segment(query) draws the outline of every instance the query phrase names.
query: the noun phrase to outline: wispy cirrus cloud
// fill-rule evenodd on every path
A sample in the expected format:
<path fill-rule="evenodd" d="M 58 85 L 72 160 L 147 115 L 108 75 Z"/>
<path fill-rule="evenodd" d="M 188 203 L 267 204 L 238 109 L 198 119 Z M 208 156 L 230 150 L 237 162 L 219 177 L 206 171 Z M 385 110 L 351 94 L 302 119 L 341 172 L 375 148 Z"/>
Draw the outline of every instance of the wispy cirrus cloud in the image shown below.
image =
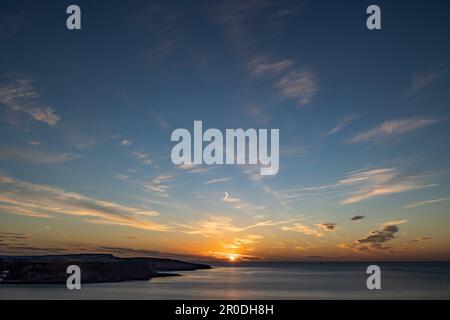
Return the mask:
<path fill-rule="evenodd" d="M 45 218 L 57 217 L 61 215 L 72 216 L 81 218 L 84 222 L 102 225 L 112 225 L 125 226 L 152 231 L 169 231 L 169 226 L 149 220 L 149 217 L 154 217 L 160 214 L 156 211 L 143 208 L 126 206 L 81 195 L 81 194 L 66 191 L 60 188 L 18 180 L 8 176 L 0 175 L 0 185 L 2 191 L 0 195 L 0 211 L 3 213 Z"/>
<path fill-rule="evenodd" d="M 254 119 L 260 124 L 265 124 L 271 121 L 271 117 L 267 111 L 263 107 L 257 106 L 252 106 L 245 109 L 248 115 Z"/>
<path fill-rule="evenodd" d="M 299 106 L 306 106 L 312 99 L 318 90 L 317 80 L 315 75 L 311 70 L 298 68 L 294 60 L 284 59 L 272 62 L 265 57 L 260 56 L 253 59 L 248 63 L 248 67 L 252 76 L 259 77 L 267 77 L 273 80 L 275 86 L 283 97 L 297 101 Z"/>
<path fill-rule="evenodd" d="M 251 204 L 239 198 L 232 197 L 228 192 L 223 193 L 225 194 L 223 198 L 222 199 L 224 202 L 229 203 L 233 208 L 245 211 L 254 210 L 260 210 L 265 209 L 265 207 Z"/>
<path fill-rule="evenodd" d="M 0 104 L 5 106 L 16 112 L 21 112 L 26 114 L 31 117 L 36 121 L 43 122 L 49 125 L 56 125 L 60 120 L 60 116 L 55 113 L 54 109 L 39 102 L 41 95 L 39 91 L 33 86 L 30 80 L 23 78 L 18 78 L 12 80 L 5 84 L 0 84 Z"/>
<path fill-rule="evenodd" d="M 244 237 L 240 237 L 236 238 L 231 242 L 222 244 L 223 248 L 226 249 L 238 250 L 238 249 L 242 250 L 246 250 L 250 249 L 249 246 L 256 244 L 264 237 L 255 234 L 251 234 Z"/>
<path fill-rule="evenodd" d="M 352 137 L 347 139 L 346 141 L 351 144 L 361 143 L 366 142 L 373 140 L 377 141 L 381 141 L 387 138 L 404 134 L 414 131 L 418 129 L 426 127 L 436 123 L 441 120 L 434 119 L 412 118 L 407 119 L 395 120 L 386 121 L 380 125 L 366 131 L 359 133 Z"/>
<path fill-rule="evenodd" d="M 437 199 L 434 199 L 421 201 L 412 203 L 404 207 L 408 209 L 413 208 L 414 208 L 426 205 L 434 204 L 436 203 L 445 202 L 450 200 L 450 198 L 441 198 Z"/>
<path fill-rule="evenodd" d="M 441 65 L 427 69 L 427 70 L 419 72 L 413 75 L 411 82 L 410 90 L 410 94 L 415 94 L 430 86 L 434 82 L 441 78 L 448 73 L 448 67 L 447 63 L 442 63 Z"/>
<path fill-rule="evenodd" d="M 310 187 L 306 187 L 277 191 L 278 196 L 288 202 L 297 201 L 301 199 L 314 198 L 341 198 L 340 203 L 345 205 L 352 204 L 368 200 L 377 197 L 385 196 L 420 189 L 438 186 L 438 184 L 431 181 L 432 176 L 420 175 L 408 175 L 403 173 L 399 168 L 393 167 L 389 168 L 379 168 L 360 170 L 351 173 L 334 183 Z"/>
<path fill-rule="evenodd" d="M 269 61 L 266 57 L 259 56 L 259 57 L 254 58 L 248 63 L 248 67 L 250 71 L 251 75 L 256 76 L 273 75 L 287 70 L 295 64 L 294 60 L 285 59 L 273 62 Z"/>
<path fill-rule="evenodd" d="M 284 231 L 289 231 L 301 233 L 308 235 L 319 237 L 323 237 L 323 233 L 321 230 L 299 223 L 295 223 L 290 226 L 283 226 L 281 229 Z"/>
<path fill-rule="evenodd" d="M 226 182 L 231 180 L 231 178 L 225 177 L 224 178 L 220 178 L 208 180 L 209 181 L 207 181 L 203 183 L 207 185 L 221 183 Z"/>
<path fill-rule="evenodd" d="M 0 247 L 8 247 L 12 246 L 21 245 L 22 243 L 27 241 L 31 239 L 32 237 L 31 235 L 22 233 L 12 232 L 0 232 Z"/>
<path fill-rule="evenodd" d="M 345 128 L 352 122 L 358 118 L 358 116 L 356 115 L 349 115 L 345 116 L 338 121 L 335 126 L 328 131 L 327 135 L 332 135 L 336 134 L 341 131 Z"/>
<path fill-rule="evenodd" d="M 166 129 L 170 127 L 170 125 L 160 114 L 153 110 L 150 110 L 150 112 L 153 118 L 157 125 L 161 128 Z"/>
<path fill-rule="evenodd" d="M 173 179 L 173 175 L 160 175 L 155 178 L 151 181 L 144 184 L 145 189 L 152 192 L 154 194 L 159 196 L 168 197 L 167 190 L 168 192 L 169 187 L 166 183 Z"/>
<path fill-rule="evenodd" d="M 286 231 L 291 231 L 298 232 L 311 236 L 321 237 L 323 236 L 323 232 L 300 223 L 295 223 L 291 226 L 286 226 L 281 228 L 281 230 Z"/>
<path fill-rule="evenodd" d="M 139 151 L 136 151 L 132 152 L 131 156 L 138 160 L 141 164 L 148 165 L 152 164 L 153 162 L 153 161 L 148 153 L 143 152 Z"/>
<path fill-rule="evenodd" d="M 218 167 L 203 165 L 197 165 L 188 163 L 186 164 L 179 165 L 176 167 L 184 171 L 195 174 L 203 174 L 214 170 Z"/>
<path fill-rule="evenodd" d="M 276 85 L 280 90 L 281 95 L 287 98 L 296 100 L 299 106 L 304 106 L 308 104 L 312 99 L 316 93 L 318 89 L 317 81 L 315 75 L 310 71 L 304 71 L 294 70 L 280 79 Z"/>
<path fill-rule="evenodd" d="M 237 233 L 255 229 L 260 228 L 264 228 L 283 225 L 288 224 L 294 222 L 299 219 L 275 220 L 266 220 L 244 225 L 238 225 L 234 223 L 232 217 L 222 216 L 207 216 L 207 218 L 192 224 L 178 224 L 178 226 L 183 233 L 195 235 L 198 234 L 207 237 L 222 235 L 226 235 L 230 233 Z"/>
<path fill-rule="evenodd" d="M 50 164 L 61 163 L 71 161 L 77 159 L 82 158 L 82 156 L 77 154 L 69 153 L 62 153 L 56 154 L 48 152 L 48 151 L 32 149 L 27 149 L 15 147 L 0 147 L 0 160 L 12 161 L 16 161 L 37 164 Z"/>
<path fill-rule="evenodd" d="M 437 186 L 439 184 L 433 183 L 428 183 L 425 181 L 426 177 L 402 175 L 396 168 L 388 168 L 386 169 L 382 169 L 359 172 L 355 173 L 347 178 L 340 181 L 341 184 L 354 187 L 354 188 L 346 199 L 342 200 L 340 204 L 352 204 L 370 199 L 376 197 L 384 196 L 394 194 L 401 193 L 409 191 Z"/>
<path fill-rule="evenodd" d="M 337 223 L 334 223 L 327 222 L 323 223 L 317 223 L 313 225 L 315 226 L 310 226 L 300 223 L 294 223 L 291 225 L 283 226 L 281 229 L 284 231 L 288 231 L 302 233 L 306 235 L 309 235 L 318 237 L 322 237 L 324 234 L 323 230 L 324 231 L 329 232 L 334 232 L 336 229 Z"/>
<path fill-rule="evenodd" d="M 246 64 L 251 76 L 256 77 L 270 77 L 281 96 L 290 99 L 295 100 L 299 106 L 305 106 L 311 101 L 318 89 L 317 80 L 315 74 L 310 70 L 303 69 L 298 66 L 295 60 L 287 58 L 275 59 L 271 59 L 261 52 L 254 46 L 256 34 L 251 31 L 256 24 L 266 29 L 263 36 L 273 33 L 272 37 L 276 37 L 278 32 L 277 27 L 283 26 L 283 21 L 287 15 L 297 14 L 302 6 L 297 3 L 282 3 L 275 1 L 225 1 L 214 11 L 214 19 L 225 27 L 226 32 L 235 44 L 241 54 L 247 62 Z"/>

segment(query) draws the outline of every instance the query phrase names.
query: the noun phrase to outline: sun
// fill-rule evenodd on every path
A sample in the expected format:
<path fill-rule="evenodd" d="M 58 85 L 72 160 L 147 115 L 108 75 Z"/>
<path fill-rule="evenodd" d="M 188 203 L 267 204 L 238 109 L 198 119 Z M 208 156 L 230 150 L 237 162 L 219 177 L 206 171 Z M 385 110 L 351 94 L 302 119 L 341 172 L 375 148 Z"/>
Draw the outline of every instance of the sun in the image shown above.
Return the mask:
<path fill-rule="evenodd" d="M 228 257 L 230 261 L 231 262 L 235 262 L 237 258 L 235 255 L 229 255 L 229 257 Z"/>

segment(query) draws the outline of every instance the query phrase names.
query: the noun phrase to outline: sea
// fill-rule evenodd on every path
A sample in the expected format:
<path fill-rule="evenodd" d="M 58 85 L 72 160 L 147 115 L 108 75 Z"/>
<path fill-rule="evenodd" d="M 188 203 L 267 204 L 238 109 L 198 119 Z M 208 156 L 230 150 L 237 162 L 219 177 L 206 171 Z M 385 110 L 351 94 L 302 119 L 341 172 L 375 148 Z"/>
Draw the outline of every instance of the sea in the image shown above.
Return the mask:
<path fill-rule="evenodd" d="M 366 283 L 369 276 L 366 272 L 370 263 L 328 263 L 251 263 L 213 264 L 211 270 L 200 270 L 185 272 L 177 272 L 180 276 L 174 276 L 153 278 L 148 281 L 134 281 L 117 283 L 83 284 L 81 290 L 69 290 L 63 285 L 0 285 L 0 300 L 31 299 L 87 299 L 91 300 L 112 299 L 129 299 L 150 300 L 167 299 L 173 300 L 194 299 L 227 299 L 244 300 L 248 299 L 291 300 L 323 299 L 327 300 L 378 299 L 450 299 L 450 262 L 430 263 L 377 263 L 381 270 L 381 289 L 369 290 Z"/>

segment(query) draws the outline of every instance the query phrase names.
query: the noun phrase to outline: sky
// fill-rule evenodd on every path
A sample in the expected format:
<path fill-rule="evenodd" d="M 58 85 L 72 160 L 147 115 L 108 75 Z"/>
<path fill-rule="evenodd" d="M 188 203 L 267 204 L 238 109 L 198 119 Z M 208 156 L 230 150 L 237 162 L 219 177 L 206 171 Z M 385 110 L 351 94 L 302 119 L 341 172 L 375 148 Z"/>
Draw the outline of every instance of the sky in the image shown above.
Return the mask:
<path fill-rule="evenodd" d="M 172 257 L 190 260 L 289 261 L 441 260 L 450 260 L 450 180 L 449 123 L 450 3 L 446 1 L 375 1 L 381 9 L 382 30 L 368 30 L 366 25 L 368 1 L 90 1 L 41 1 L 3 0 L 0 6 L 0 254 L 111 253 L 120 256 Z M 175 143 L 170 140 L 171 132 L 179 127 L 192 131 L 195 119 L 203 122 L 203 128 L 280 129 L 279 172 L 271 176 L 261 176 L 258 165 L 173 165 L 170 155 Z M 66 8 L 75 2 L 81 9 L 81 30 L 66 29 Z"/>

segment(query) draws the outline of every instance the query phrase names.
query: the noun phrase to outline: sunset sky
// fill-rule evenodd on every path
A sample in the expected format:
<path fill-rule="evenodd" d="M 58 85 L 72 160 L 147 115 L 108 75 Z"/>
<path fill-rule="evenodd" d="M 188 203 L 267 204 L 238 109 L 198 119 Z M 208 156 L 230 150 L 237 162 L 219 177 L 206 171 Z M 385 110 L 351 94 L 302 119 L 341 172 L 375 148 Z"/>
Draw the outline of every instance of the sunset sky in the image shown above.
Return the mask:
<path fill-rule="evenodd" d="M 0 254 L 40 254 L 92 252 L 111 253 L 122 256 L 160 256 L 196 260 L 314 261 L 319 260 L 450 260 L 450 124 L 450 44 L 448 40 L 450 1 L 376 1 L 382 12 L 382 30 L 371 31 L 366 28 L 366 9 L 373 1 L 101 1 L 38 1 L 4 0 L 0 4 Z M 280 130 L 280 169 L 276 176 L 261 176 L 257 165 L 175 166 L 170 160 L 172 131 L 178 128 L 193 130 L 194 120 L 202 120 L 204 128 L 276 128 Z M 82 31 L 69 31 L 66 27 L 66 7 L 78 3 L 82 12 Z"/>

